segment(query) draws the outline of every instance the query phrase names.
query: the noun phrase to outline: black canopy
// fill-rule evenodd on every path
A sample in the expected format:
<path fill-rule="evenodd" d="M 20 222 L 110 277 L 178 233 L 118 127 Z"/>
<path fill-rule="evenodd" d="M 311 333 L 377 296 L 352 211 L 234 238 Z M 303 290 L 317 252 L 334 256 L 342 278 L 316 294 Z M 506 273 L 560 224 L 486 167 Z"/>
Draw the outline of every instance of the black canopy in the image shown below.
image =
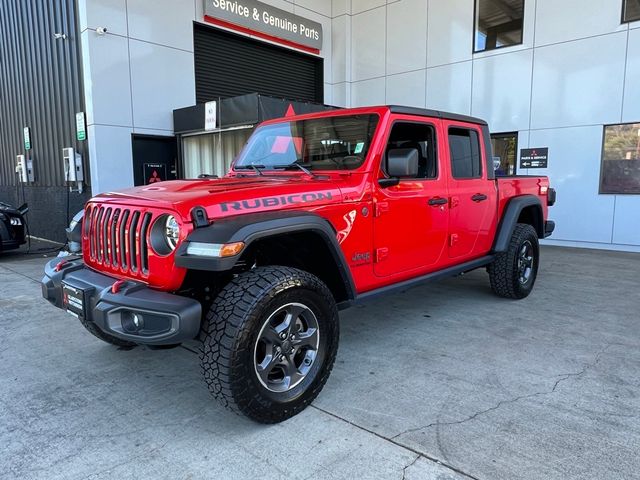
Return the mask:
<path fill-rule="evenodd" d="M 334 109 L 338 107 L 321 104 L 283 99 L 254 93 L 237 97 L 223 98 L 217 100 L 217 129 L 221 129 L 249 125 L 255 125 L 265 120 L 283 117 L 289 115 L 309 113 Z M 198 104 L 194 106 L 173 110 L 175 134 L 180 134 L 204 131 L 205 119 L 205 104 Z"/>

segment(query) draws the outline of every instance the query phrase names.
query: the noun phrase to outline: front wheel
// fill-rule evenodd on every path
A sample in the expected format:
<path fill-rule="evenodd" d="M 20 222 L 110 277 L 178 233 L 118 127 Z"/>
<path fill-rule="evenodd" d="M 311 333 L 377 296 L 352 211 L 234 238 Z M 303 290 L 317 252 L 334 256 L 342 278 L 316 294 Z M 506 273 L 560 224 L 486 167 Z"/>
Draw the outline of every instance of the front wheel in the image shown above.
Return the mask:
<path fill-rule="evenodd" d="M 331 372 L 337 351 L 339 334 L 338 313 L 332 294 L 323 282 L 313 275 L 293 268 L 275 266 L 257 268 L 239 275 L 222 290 L 209 310 L 203 325 L 203 341 L 201 353 L 201 364 L 205 380 L 211 393 L 228 408 L 262 423 L 276 423 L 292 417 L 308 406 L 320 392 Z"/>
<path fill-rule="evenodd" d="M 516 299 L 522 299 L 529 295 L 533 288 L 537 275 L 539 263 L 539 246 L 537 233 L 531 225 L 518 223 L 515 227 L 507 251 L 499 253 L 494 260 L 488 267 L 488 271 L 493 292 L 502 297 Z"/>

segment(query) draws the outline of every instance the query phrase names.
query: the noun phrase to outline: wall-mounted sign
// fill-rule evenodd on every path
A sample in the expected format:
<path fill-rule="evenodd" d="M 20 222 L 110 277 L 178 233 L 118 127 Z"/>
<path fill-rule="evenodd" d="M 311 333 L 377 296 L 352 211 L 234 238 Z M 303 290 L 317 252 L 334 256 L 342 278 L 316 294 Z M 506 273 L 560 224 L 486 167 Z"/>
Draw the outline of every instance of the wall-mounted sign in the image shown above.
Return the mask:
<path fill-rule="evenodd" d="M 27 151 L 32 149 L 30 134 L 30 128 L 28 127 L 24 127 L 23 132 L 24 147 Z"/>
<path fill-rule="evenodd" d="M 547 168 L 548 164 L 548 147 L 541 147 L 537 148 L 521 149 L 520 154 L 520 168 Z"/>
<path fill-rule="evenodd" d="M 143 166 L 144 178 L 145 184 L 148 185 L 159 182 L 167 180 L 167 167 L 165 164 L 145 163 Z"/>
<path fill-rule="evenodd" d="M 86 129 L 85 112 L 77 112 L 76 115 L 76 135 L 78 141 L 82 141 L 86 140 Z"/>
<path fill-rule="evenodd" d="M 205 103 L 205 118 L 204 127 L 205 131 L 212 130 L 216 129 L 217 119 L 217 101 L 210 101 Z"/>
<path fill-rule="evenodd" d="M 289 44 L 317 54 L 322 47 L 323 39 L 322 24 L 263 3 L 257 0 L 204 0 L 204 15 L 206 21 L 282 43 Z"/>

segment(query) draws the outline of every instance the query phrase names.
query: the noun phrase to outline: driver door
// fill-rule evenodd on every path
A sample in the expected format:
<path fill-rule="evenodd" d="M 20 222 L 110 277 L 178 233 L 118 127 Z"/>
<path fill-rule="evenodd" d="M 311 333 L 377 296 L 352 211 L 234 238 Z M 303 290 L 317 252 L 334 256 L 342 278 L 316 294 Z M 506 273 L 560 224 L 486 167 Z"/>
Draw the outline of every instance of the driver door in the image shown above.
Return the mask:
<path fill-rule="evenodd" d="M 439 159 L 447 156 L 440 154 L 439 125 L 436 121 L 426 121 L 420 117 L 402 116 L 394 116 L 386 147 L 381 160 L 381 178 L 386 177 L 386 167 L 387 151 L 396 148 L 417 148 L 419 153 L 419 164 L 418 175 L 414 178 L 402 178 L 397 185 L 385 188 L 375 184 L 374 225 L 374 271 L 377 276 L 386 277 L 395 275 L 408 276 L 435 268 L 439 261 L 446 255 L 449 215 L 446 172 L 442 171 L 442 163 Z"/>

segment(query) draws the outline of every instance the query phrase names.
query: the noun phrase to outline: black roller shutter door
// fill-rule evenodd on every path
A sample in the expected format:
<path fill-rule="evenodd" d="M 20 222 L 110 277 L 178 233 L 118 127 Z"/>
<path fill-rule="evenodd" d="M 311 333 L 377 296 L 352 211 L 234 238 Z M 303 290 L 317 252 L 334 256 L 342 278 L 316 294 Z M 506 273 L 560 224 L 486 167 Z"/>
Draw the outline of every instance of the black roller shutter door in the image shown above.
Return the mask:
<path fill-rule="evenodd" d="M 196 91 L 196 102 L 201 103 L 220 97 L 224 98 L 252 93 L 257 93 L 295 100 L 323 103 L 323 59 L 318 57 L 301 53 L 257 40 L 196 23 L 194 27 L 194 44 Z"/>

